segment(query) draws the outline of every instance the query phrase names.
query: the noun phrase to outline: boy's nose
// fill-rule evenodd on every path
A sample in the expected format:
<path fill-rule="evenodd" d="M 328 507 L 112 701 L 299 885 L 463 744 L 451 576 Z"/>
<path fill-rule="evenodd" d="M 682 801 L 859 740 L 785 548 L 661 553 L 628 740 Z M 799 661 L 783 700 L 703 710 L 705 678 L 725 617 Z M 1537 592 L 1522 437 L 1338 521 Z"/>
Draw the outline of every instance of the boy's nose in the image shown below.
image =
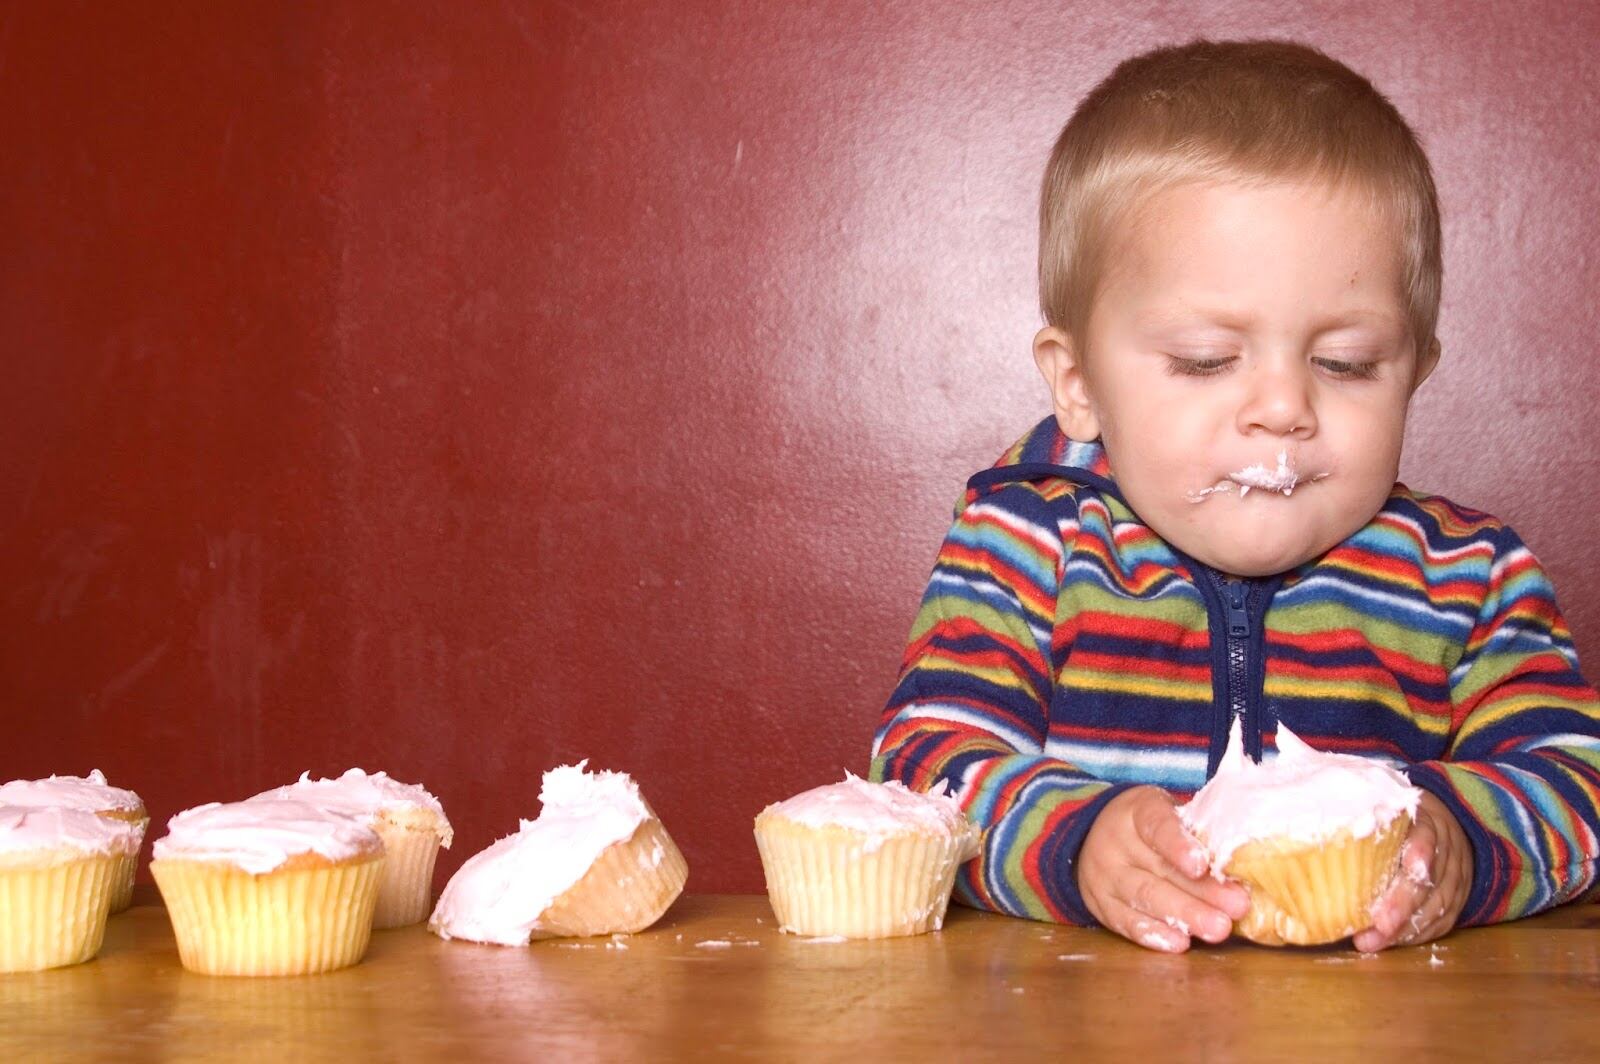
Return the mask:
<path fill-rule="evenodd" d="M 1239 412 L 1239 429 L 1247 435 L 1261 433 L 1305 439 L 1316 433 L 1317 421 L 1310 391 L 1311 383 L 1301 375 L 1291 371 L 1262 370 L 1250 382 L 1250 390 Z"/>

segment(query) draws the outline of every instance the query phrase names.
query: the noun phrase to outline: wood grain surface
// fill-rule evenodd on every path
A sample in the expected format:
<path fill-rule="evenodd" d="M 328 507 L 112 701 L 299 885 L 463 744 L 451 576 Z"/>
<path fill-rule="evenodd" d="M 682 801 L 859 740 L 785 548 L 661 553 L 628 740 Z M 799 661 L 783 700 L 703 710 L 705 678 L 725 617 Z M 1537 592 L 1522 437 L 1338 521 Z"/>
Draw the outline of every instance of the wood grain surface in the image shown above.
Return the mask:
<path fill-rule="evenodd" d="M 500 1060 L 749 1059 L 774 1060 L 1029 1059 L 1059 1055 L 1082 1059 L 1355 1060 L 1380 1052 L 1404 1060 L 1591 1060 L 1600 1038 L 1600 908 L 1570 907 L 1513 925 L 1461 931 L 1436 945 L 1362 957 L 1346 949 L 1273 950 L 1238 942 L 1171 957 L 1148 952 L 1099 931 L 1045 925 L 956 908 L 941 933 L 906 939 L 823 943 L 780 934 L 763 896 L 684 897 L 654 929 L 625 939 L 546 941 L 521 950 L 442 941 L 419 927 L 376 933 L 364 963 L 341 972 L 301 978 L 210 978 L 181 970 L 164 909 L 146 903 L 112 919 L 100 957 L 75 968 L 0 977 L 0 1060 Z"/>

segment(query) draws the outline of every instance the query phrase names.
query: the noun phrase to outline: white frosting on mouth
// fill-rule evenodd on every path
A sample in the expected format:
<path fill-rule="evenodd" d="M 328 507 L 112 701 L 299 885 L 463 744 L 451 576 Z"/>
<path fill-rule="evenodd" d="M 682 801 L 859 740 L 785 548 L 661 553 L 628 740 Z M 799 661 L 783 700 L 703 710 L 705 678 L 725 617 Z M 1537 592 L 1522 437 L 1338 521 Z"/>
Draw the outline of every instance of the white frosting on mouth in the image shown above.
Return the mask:
<path fill-rule="evenodd" d="M 1234 719 L 1227 749 L 1215 775 L 1178 813 L 1186 828 L 1206 847 L 1213 874 L 1219 877 L 1236 849 L 1248 841 L 1271 837 L 1314 843 L 1347 829 L 1354 837 L 1368 837 L 1393 821 L 1400 813 L 1415 814 L 1421 793 L 1398 770 L 1376 759 L 1314 750 L 1280 722 L 1277 731 L 1278 757 L 1258 764 L 1245 757 L 1240 722 Z"/>
<path fill-rule="evenodd" d="M 428 924 L 438 936 L 511 946 L 527 946 L 549 904 L 577 883 L 608 847 L 629 838 L 652 814 L 631 777 L 619 772 L 585 772 L 587 761 L 546 771 L 540 793 L 542 809 L 536 820 L 520 820 L 518 831 L 499 840 L 465 862 L 446 885 Z M 649 857 L 658 864 L 665 856 L 658 847 Z"/>
<path fill-rule="evenodd" d="M 308 772 L 303 772 L 296 783 L 265 791 L 251 799 L 286 799 L 306 801 L 368 820 L 376 813 L 387 811 L 408 811 L 424 807 L 438 817 L 442 846 L 449 847 L 453 838 L 453 832 L 439 801 L 422 786 L 402 783 L 391 778 L 383 771 L 370 774 L 359 768 L 352 768 L 336 779 L 311 779 Z"/>
<path fill-rule="evenodd" d="M 1277 492 L 1287 497 L 1292 495 L 1298 485 L 1323 479 L 1329 474 L 1319 473 L 1308 477 L 1300 475 L 1285 449 L 1279 449 L 1275 467 L 1270 469 L 1259 463 L 1234 471 L 1210 487 L 1187 493 L 1188 500 L 1198 503 L 1214 494 L 1231 492 L 1237 490 L 1241 499 L 1247 496 L 1252 489 Z"/>
<path fill-rule="evenodd" d="M 143 803 L 134 791 L 110 786 L 101 772 L 96 768 L 86 777 L 52 775 L 48 778 L 35 780 L 16 780 L 0 785 L 0 805 L 35 807 L 61 807 L 95 812 L 114 811 L 134 812 L 143 809 Z"/>
<path fill-rule="evenodd" d="M 254 875 L 272 871 L 296 855 L 313 852 L 334 861 L 345 860 L 363 853 L 382 853 L 381 838 L 353 815 L 306 801 L 271 798 L 258 798 L 229 804 L 209 803 L 179 813 L 168 822 L 168 834 L 153 844 L 153 859 L 173 858 L 231 863 Z"/>
<path fill-rule="evenodd" d="M 102 817 L 89 810 L 63 807 L 0 805 L 0 855 L 39 850 L 68 849 L 90 854 L 118 853 L 127 854 L 137 850 L 143 834 L 136 824 Z"/>
<path fill-rule="evenodd" d="M 928 793 L 912 791 L 899 781 L 870 783 L 847 772 L 845 781 L 817 787 L 770 806 L 763 813 L 773 813 L 809 827 L 832 825 L 861 832 L 870 837 L 869 850 L 891 836 L 913 830 L 948 837 L 966 837 L 967 843 L 963 861 L 978 853 L 978 832 L 967 819 L 958 801 L 947 793 L 947 782 L 941 779 Z"/>

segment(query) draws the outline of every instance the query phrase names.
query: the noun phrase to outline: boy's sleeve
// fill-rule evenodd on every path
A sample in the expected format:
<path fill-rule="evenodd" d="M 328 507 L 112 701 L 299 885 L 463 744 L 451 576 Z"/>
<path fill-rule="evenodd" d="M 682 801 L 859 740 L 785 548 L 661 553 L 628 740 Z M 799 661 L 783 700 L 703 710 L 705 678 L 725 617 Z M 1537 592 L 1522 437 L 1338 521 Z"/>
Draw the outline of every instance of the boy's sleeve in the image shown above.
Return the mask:
<path fill-rule="evenodd" d="M 1064 551 L 1076 532 L 1076 506 L 1070 495 L 1048 501 L 1031 485 L 1012 484 L 968 501 L 941 548 L 910 637 L 899 681 L 886 707 L 873 745 L 872 779 L 900 781 L 921 791 L 944 779 L 983 834 L 981 853 L 957 873 L 956 896 L 967 904 L 1013 915 L 1080 924 L 1094 923 L 1077 888 L 1077 854 L 1099 809 L 1126 785 L 1113 785 L 1043 753 L 1056 666 L 1068 649 L 1070 626 L 1057 617 Z"/>
<path fill-rule="evenodd" d="M 1408 770 L 1413 783 L 1435 794 L 1450 809 L 1470 839 L 1474 852 L 1474 882 L 1459 923 L 1484 924 L 1520 918 L 1578 897 L 1594 888 L 1600 821 L 1600 698 L 1579 672 L 1575 653 L 1549 581 L 1531 552 L 1510 529 L 1500 529 L 1486 596 L 1464 654 L 1451 676 L 1453 712 L 1451 745 L 1445 760 L 1417 763 Z"/>

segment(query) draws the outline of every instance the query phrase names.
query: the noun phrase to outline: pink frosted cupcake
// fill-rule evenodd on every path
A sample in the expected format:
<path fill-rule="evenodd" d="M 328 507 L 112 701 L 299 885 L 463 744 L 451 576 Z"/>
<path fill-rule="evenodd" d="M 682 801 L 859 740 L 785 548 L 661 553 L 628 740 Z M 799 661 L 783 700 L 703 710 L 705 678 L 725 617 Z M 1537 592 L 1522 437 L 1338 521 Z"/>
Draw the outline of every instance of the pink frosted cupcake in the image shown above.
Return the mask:
<path fill-rule="evenodd" d="M 1371 906 L 1395 875 L 1401 846 L 1412 822 L 1421 794 L 1397 769 L 1374 759 L 1316 751 L 1279 723 L 1276 758 L 1257 764 L 1244 755 L 1239 722 L 1234 721 L 1226 754 L 1215 776 L 1178 813 L 1185 826 L 1206 847 L 1214 876 L 1239 880 L 1251 893 L 1251 910 L 1234 925 L 1236 934 L 1265 945 L 1310 945 L 1337 941 L 1371 925 Z"/>
<path fill-rule="evenodd" d="M 135 851 L 135 831 L 125 822 L 83 810 L 55 807 L 0 806 L 0 972 L 30 971 L 80 963 L 93 957 L 99 950 L 123 860 Z"/>
<path fill-rule="evenodd" d="M 980 834 L 942 783 L 931 793 L 914 792 L 898 782 L 873 783 L 848 775 L 845 781 L 815 788 L 765 808 L 755 821 L 755 832 L 771 903 L 782 930 L 805 935 L 875 938 L 918 934 L 941 928 L 959 864 L 978 854 Z"/>
<path fill-rule="evenodd" d="M 134 876 L 149 820 L 144 804 L 136 792 L 108 785 L 104 775 L 96 768 L 87 777 L 53 776 L 44 779 L 12 781 L 0 786 L 0 804 L 30 808 L 60 808 L 80 810 L 126 825 L 132 837 L 132 849 L 117 856 L 113 868 L 113 889 L 110 912 L 117 913 L 127 909 L 131 903 Z"/>
<path fill-rule="evenodd" d="M 368 946 L 385 853 L 379 836 L 353 816 L 300 801 L 258 799 L 228 804 L 209 803 L 180 813 L 169 822 L 168 833 L 154 843 L 151 869 L 165 902 L 185 969 L 211 975 L 302 975 L 334 970 L 359 962 Z"/>
<path fill-rule="evenodd" d="M 439 848 L 451 846 L 453 831 L 438 800 L 422 786 L 397 782 L 383 772 L 370 774 L 353 767 L 337 778 L 313 780 L 304 772 L 297 783 L 264 792 L 255 798 L 297 799 L 352 815 L 374 830 L 382 838 L 387 855 L 374 918 L 374 929 L 385 929 L 416 924 L 427 918 L 430 909 L 433 872 Z"/>

